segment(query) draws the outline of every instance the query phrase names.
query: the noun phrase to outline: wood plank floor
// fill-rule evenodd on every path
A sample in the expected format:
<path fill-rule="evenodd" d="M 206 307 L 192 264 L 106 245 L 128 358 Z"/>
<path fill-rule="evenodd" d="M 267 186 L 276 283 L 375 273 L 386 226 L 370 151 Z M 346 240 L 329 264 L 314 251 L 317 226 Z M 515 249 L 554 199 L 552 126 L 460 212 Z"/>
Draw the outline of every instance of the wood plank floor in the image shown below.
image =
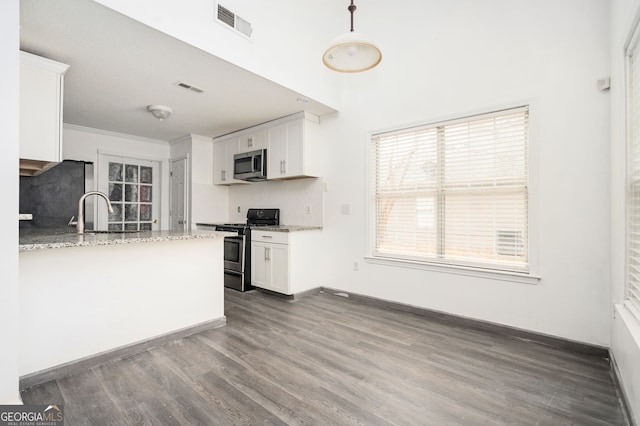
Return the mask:
<path fill-rule="evenodd" d="M 287 424 L 326 425 L 625 425 L 625 419 L 612 381 L 607 360 L 432 320 L 409 313 L 382 309 L 323 292 L 294 302 L 257 291 L 246 293 L 225 290 L 227 325 L 54 381 L 22 390 L 24 403 L 64 403 L 66 425 L 134 424 L 175 425 Z"/>

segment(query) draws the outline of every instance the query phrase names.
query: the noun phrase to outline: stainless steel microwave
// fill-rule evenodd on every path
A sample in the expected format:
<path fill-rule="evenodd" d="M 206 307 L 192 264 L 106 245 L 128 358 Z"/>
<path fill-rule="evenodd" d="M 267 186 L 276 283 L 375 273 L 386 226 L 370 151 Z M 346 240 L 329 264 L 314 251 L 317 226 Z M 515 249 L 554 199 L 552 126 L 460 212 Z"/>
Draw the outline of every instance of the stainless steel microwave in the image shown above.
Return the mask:
<path fill-rule="evenodd" d="M 267 178 L 267 160 L 266 149 L 258 150 L 234 155 L 234 179 L 251 181 L 264 180 Z"/>

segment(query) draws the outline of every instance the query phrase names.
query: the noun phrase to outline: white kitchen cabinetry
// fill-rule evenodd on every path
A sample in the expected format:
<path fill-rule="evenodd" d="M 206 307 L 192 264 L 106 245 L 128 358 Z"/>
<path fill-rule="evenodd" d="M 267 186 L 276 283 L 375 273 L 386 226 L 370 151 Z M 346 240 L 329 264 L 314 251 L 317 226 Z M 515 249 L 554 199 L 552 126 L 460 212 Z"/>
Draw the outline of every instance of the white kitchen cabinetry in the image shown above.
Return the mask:
<path fill-rule="evenodd" d="M 213 139 L 216 146 L 214 156 L 214 183 L 218 185 L 226 185 L 244 183 L 249 182 L 233 179 L 233 155 L 263 149 L 267 149 L 267 179 L 288 179 L 320 176 L 319 127 L 319 117 L 304 111 L 223 136 Z M 219 145 L 224 142 L 225 146 Z"/>
<path fill-rule="evenodd" d="M 288 295 L 302 292 L 322 286 L 318 279 L 320 264 L 314 254 L 319 246 L 320 230 L 294 232 L 283 232 L 261 231 L 252 229 L 251 258 L 252 285 L 261 288 Z"/>
<path fill-rule="evenodd" d="M 268 129 L 267 147 L 268 170 L 267 168 L 268 179 L 284 179 L 319 176 L 318 156 L 318 118 L 310 114 L 296 115 L 294 119 L 274 126 Z"/>
<path fill-rule="evenodd" d="M 267 134 L 266 129 L 258 132 L 244 135 L 238 137 L 237 143 L 238 147 L 237 149 L 237 153 L 242 153 L 249 152 L 257 150 L 265 149 L 267 145 L 266 138 L 267 140 Z"/>
<path fill-rule="evenodd" d="M 252 284 L 258 287 L 284 294 L 291 294 L 289 282 L 289 248 L 288 241 L 280 242 L 271 242 L 271 234 L 278 234 L 274 233 L 261 232 L 259 237 L 252 242 Z"/>
<path fill-rule="evenodd" d="M 62 162 L 62 122 L 63 88 L 64 74 L 70 66 L 61 63 L 24 52 L 20 52 L 21 56 L 20 77 L 20 158 L 48 162 Z"/>
<path fill-rule="evenodd" d="M 247 184 L 246 181 L 233 179 L 234 169 L 234 156 L 237 152 L 238 146 L 238 140 L 234 137 L 224 139 L 215 141 L 213 153 L 213 180 L 215 185 Z"/>

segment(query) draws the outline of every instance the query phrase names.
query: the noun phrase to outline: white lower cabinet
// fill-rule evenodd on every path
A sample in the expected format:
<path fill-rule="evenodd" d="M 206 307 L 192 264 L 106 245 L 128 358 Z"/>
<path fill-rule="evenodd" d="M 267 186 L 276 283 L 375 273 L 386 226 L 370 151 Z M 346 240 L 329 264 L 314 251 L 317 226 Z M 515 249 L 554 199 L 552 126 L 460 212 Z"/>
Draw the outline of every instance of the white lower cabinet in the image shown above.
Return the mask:
<path fill-rule="evenodd" d="M 319 230 L 294 232 L 279 232 L 252 230 L 251 253 L 251 281 L 254 286 L 283 294 L 289 295 L 320 287 L 317 270 L 320 265 L 313 255 L 313 251 L 318 249 Z"/>
<path fill-rule="evenodd" d="M 276 244 L 260 242 L 252 242 L 252 285 L 284 294 L 291 294 L 289 288 L 289 248 L 288 244 Z"/>

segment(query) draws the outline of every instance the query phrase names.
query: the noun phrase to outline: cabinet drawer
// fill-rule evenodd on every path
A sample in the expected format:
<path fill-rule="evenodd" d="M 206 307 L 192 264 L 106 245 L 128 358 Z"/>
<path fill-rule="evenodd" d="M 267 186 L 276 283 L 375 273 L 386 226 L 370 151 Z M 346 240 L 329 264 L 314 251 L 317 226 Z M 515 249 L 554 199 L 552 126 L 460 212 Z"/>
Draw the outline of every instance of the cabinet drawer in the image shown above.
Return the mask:
<path fill-rule="evenodd" d="M 284 232 L 262 231 L 254 229 L 251 231 L 252 241 L 282 244 L 288 244 L 288 233 Z"/>

